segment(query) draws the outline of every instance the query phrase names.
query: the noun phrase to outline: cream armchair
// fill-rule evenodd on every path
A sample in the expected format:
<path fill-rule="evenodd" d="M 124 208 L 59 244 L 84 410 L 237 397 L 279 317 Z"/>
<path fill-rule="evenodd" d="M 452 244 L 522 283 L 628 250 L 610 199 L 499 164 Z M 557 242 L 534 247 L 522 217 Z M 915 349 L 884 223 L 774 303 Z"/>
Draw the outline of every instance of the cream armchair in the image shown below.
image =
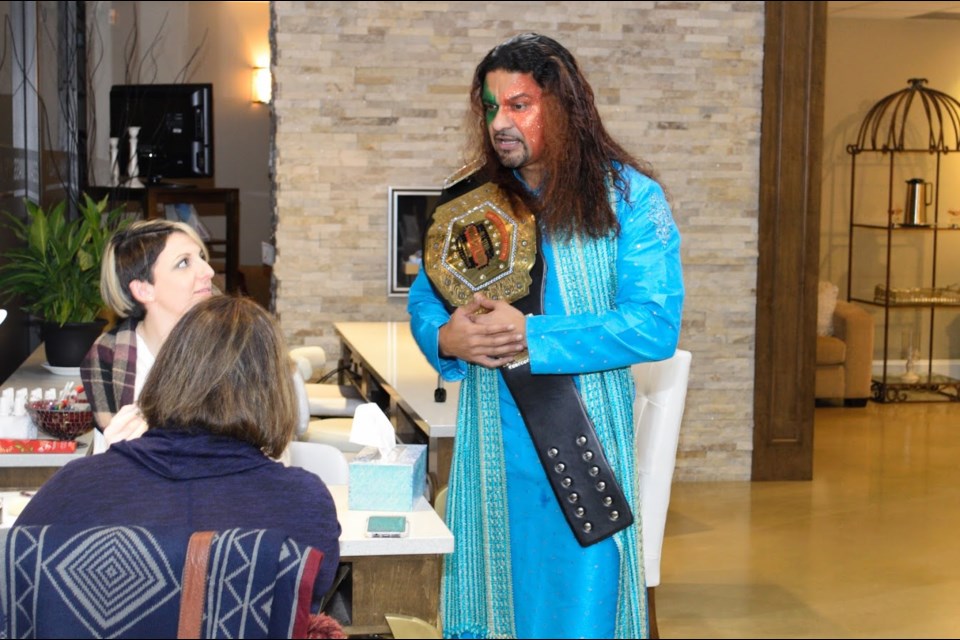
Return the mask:
<path fill-rule="evenodd" d="M 846 406 L 863 407 L 871 396 L 872 366 L 875 330 L 873 317 L 867 311 L 853 303 L 838 299 L 832 315 L 832 335 L 818 335 L 816 349 L 816 368 L 815 397 L 817 401 L 840 401 Z"/>

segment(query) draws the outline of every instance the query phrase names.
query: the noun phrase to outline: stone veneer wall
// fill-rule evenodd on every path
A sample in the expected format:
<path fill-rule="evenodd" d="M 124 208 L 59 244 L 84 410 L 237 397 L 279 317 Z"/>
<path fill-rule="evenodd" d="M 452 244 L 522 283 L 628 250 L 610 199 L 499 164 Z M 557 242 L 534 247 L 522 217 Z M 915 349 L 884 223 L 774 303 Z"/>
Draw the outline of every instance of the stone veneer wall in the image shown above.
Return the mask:
<path fill-rule="evenodd" d="M 682 238 L 687 295 L 680 346 L 694 353 L 676 473 L 677 480 L 747 480 L 751 474 L 759 153 L 764 7 L 762 2 L 272 2 L 271 29 L 274 57 L 276 265 L 275 305 L 290 344 L 323 345 L 332 361 L 340 351 L 332 323 L 339 320 L 406 320 L 405 298 L 387 297 L 387 187 L 437 186 L 460 164 L 468 86 L 476 64 L 493 45 L 523 30 L 551 35 L 573 51 L 594 88 L 606 126 L 629 150 L 653 163 L 669 195 Z"/>

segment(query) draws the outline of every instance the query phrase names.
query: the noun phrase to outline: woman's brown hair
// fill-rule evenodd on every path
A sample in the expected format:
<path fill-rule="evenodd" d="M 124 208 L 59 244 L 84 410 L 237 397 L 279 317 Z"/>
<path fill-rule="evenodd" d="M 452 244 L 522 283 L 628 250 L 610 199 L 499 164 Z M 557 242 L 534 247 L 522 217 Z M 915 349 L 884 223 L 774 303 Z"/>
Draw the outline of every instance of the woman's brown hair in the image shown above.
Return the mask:
<path fill-rule="evenodd" d="M 298 420 L 298 406 L 289 351 L 276 320 L 258 304 L 248 298 L 220 294 L 198 303 L 181 318 L 164 343 L 145 382 L 138 404 L 150 428 L 183 431 L 206 431 L 252 443 L 270 457 L 279 457 L 292 439 Z"/>

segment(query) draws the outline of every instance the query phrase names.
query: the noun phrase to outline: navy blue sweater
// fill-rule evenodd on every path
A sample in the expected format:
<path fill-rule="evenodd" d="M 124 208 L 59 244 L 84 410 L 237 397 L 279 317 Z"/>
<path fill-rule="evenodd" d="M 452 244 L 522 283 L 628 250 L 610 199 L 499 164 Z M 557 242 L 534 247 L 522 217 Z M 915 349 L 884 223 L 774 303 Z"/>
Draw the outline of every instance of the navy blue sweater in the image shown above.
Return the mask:
<path fill-rule="evenodd" d="M 138 439 L 115 443 L 105 453 L 71 461 L 46 481 L 17 518 L 16 525 L 76 524 L 88 526 L 111 525 L 182 526 L 195 530 L 216 530 L 237 527 L 279 529 L 298 542 L 315 548 L 325 553 L 316 590 L 321 594 L 331 586 L 339 561 L 339 537 L 341 530 L 332 496 L 318 476 L 303 469 L 285 466 L 267 457 L 254 446 L 236 439 L 203 433 L 191 434 L 151 430 Z"/>

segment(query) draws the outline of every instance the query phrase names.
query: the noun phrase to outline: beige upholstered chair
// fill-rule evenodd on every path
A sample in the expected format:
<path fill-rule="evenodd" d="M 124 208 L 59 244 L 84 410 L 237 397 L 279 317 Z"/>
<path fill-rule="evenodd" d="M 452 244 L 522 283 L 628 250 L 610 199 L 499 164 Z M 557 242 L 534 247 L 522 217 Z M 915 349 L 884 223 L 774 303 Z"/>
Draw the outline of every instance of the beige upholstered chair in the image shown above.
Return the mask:
<path fill-rule="evenodd" d="M 827 335 L 818 335 L 816 347 L 816 366 L 815 397 L 817 401 L 841 402 L 846 406 L 864 407 L 871 394 L 872 368 L 875 329 L 873 318 L 869 312 L 851 302 L 837 300 L 832 315 L 832 328 L 828 327 Z"/>
<path fill-rule="evenodd" d="M 392 637 L 398 640 L 405 639 L 431 639 L 443 637 L 439 629 L 423 619 L 417 617 L 398 614 L 386 614 L 385 617 L 391 632 Z"/>

